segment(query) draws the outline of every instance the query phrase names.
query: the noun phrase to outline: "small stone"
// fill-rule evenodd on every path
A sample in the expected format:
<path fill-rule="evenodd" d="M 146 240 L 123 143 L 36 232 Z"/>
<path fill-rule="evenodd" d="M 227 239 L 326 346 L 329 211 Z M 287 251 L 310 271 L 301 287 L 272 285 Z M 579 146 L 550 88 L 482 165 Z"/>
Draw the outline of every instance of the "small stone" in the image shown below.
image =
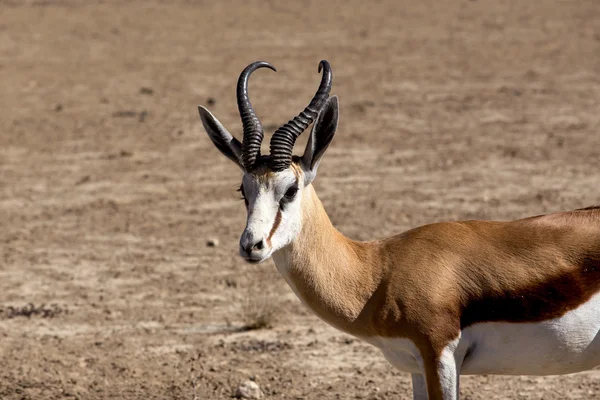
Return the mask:
<path fill-rule="evenodd" d="M 217 247 L 219 244 L 219 240 L 216 238 L 211 238 L 206 241 L 206 246 L 209 247 Z"/>
<path fill-rule="evenodd" d="M 250 399 L 260 399 L 264 396 L 257 383 L 252 381 L 248 380 L 241 383 L 238 387 L 235 394 L 235 398 Z"/>

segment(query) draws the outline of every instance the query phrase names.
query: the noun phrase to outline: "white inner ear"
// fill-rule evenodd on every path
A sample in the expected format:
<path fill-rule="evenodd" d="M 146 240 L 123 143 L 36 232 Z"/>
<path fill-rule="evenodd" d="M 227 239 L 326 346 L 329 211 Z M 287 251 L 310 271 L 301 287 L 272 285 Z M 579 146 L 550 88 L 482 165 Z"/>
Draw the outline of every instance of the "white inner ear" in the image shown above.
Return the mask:
<path fill-rule="evenodd" d="M 312 170 L 310 170 L 308 166 L 311 164 L 305 165 L 304 166 L 304 162 L 302 166 L 303 167 L 304 177 L 304 185 L 305 187 L 311 184 L 311 182 L 315 179 L 316 175 L 316 168 Z"/>
<path fill-rule="evenodd" d="M 304 153 L 302 157 L 302 162 L 305 167 L 308 168 L 310 167 L 311 161 L 314 154 L 315 149 L 314 148 L 314 139 L 315 127 L 313 124 L 313 126 L 310 133 Z"/>
<path fill-rule="evenodd" d="M 316 175 L 316 167 L 312 171 L 310 167 L 315 152 L 314 143 L 315 128 L 316 124 L 313 124 L 307 143 L 304 153 L 301 159 L 301 164 L 304 174 L 304 186 L 308 186 L 314 179 Z"/>

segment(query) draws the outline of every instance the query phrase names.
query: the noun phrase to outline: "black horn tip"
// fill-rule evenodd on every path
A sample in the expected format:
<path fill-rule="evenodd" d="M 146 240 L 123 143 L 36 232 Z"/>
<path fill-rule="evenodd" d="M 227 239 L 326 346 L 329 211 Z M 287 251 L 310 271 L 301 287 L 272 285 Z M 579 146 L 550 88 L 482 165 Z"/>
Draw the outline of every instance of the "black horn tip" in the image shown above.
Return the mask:
<path fill-rule="evenodd" d="M 276 68 L 269 63 L 264 61 L 257 61 L 248 65 L 242 72 L 239 77 L 238 82 L 237 88 L 238 102 L 240 101 L 240 96 L 247 96 L 247 92 L 248 82 L 250 75 L 256 70 L 264 67 L 276 72 Z"/>
<path fill-rule="evenodd" d="M 244 72 L 251 70 L 253 71 L 259 68 L 264 68 L 262 67 L 268 68 L 276 72 L 277 71 L 275 67 L 269 63 L 265 61 L 257 61 L 248 65 L 244 70 Z"/>
<path fill-rule="evenodd" d="M 272 71 L 277 72 L 276 68 L 274 66 L 267 62 L 263 61 L 261 61 L 259 66 L 257 68 L 265 67 L 272 70 Z"/>
<path fill-rule="evenodd" d="M 318 67 L 318 71 L 319 73 L 321 72 L 323 68 L 330 69 L 331 69 L 329 62 L 326 60 L 321 60 Z"/>

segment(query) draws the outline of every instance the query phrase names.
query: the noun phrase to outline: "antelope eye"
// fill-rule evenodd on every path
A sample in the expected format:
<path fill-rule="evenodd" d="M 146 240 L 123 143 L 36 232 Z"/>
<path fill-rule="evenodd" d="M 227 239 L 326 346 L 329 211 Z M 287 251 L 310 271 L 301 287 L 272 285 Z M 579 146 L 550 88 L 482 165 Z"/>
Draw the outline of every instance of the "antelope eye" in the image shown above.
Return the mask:
<path fill-rule="evenodd" d="M 243 186 L 239 186 L 241 187 L 236 191 L 240 192 L 240 197 L 244 202 L 247 207 L 249 204 L 243 188 Z"/>
<path fill-rule="evenodd" d="M 293 199 L 296 195 L 298 191 L 298 187 L 294 186 L 291 186 L 286 192 L 284 196 L 285 199 L 289 201 Z"/>

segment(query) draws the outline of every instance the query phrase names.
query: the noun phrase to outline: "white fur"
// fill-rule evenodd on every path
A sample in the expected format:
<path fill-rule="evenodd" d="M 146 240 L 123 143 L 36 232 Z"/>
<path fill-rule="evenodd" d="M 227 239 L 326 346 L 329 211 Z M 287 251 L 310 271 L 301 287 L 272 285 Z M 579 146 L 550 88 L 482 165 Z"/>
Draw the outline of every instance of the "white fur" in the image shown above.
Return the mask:
<path fill-rule="evenodd" d="M 361 338 L 365 341 L 379 348 L 388 362 L 401 371 L 418 374 L 423 372 L 423 361 L 420 353 L 417 347 L 410 339 L 402 338 L 394 338 L 373 337 L 369 338 Z"/>
<path fill-rule="evenodd" d="M 437 372 L 442 389 L 444 400 L 457 400 L 459 397 L 459 385 L 460 365 L 463 358 L 460 353 L 456 351 L 460 343 L 460 334 L 459 338 L 448 345 L 442 352 L 437 368 Z"/>
<path fill-rule="evenodd" d="M 591 369 L 600 364 L 600 293 L 579 307 L 558 318 L 536 323 L 516 323 L 496 322 L 475 324 L 463 330 L 457 339 L 450 343 L 442 352 L 438 366 L 438 373 L 444 392 L 444 400 L 458 399 L 459 387 L 458 375 L 487 374 L 510 375 L 552 375 L 573 373 Z M 414 396 L 415 400 L 427 400 L 422 357 L 417 348 L 411 340 L 404 338 L 371 337 L 362 339 L 380 349 L 387 360 L 398 369 L 412 374 Z"/>

